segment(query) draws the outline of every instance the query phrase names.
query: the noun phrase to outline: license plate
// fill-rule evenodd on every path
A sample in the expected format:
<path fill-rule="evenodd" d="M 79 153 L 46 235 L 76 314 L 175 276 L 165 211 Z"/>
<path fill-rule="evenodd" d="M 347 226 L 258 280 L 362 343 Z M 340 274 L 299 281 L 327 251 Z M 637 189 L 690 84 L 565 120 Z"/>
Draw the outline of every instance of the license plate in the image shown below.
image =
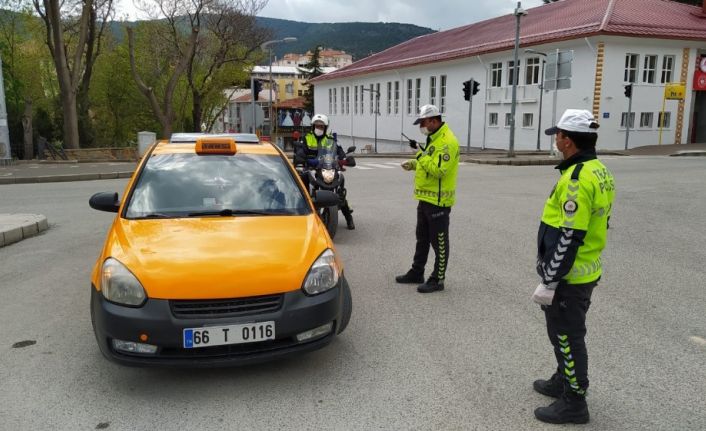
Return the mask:
<path fill-rule="evenodd" d="M 257 342 L 275 339 L 275 322 L 273 321 L 255 323 L 221 326 L 194 328 L 188 328 L 183 330 L 183 347 L 187 349 L 217 346 L 235 344 L 240 344 Z"/>

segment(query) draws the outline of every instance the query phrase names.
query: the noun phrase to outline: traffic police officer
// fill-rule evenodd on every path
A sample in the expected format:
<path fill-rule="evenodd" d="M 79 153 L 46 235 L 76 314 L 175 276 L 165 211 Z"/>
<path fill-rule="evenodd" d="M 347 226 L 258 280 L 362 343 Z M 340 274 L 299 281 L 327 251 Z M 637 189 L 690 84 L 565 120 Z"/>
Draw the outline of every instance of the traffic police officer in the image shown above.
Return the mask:
<path fill-rule="evenodd" d="M 426 136 L 426 144 L 417 151 L 415 158 L 402 164 L 404 170 L 415 170 L 415 198 L 419 201 L 417 209 L 416 246 L 412 267 L 407 273 L 396 277 L 397 283 L 409 283 L 420 284 L 417 289 L 420 294 L 443 290 L 450 249 L 449 238 L 449 215 L 455 199 L 457 170 L 460 156 L 458 141 L 449 127 L 442 119 L 438 108 L 433 105 L 425 105 L 420 108 L 419 115 L 413 125 L 419 124 L 421 133 Z M 433 272 L 424 283 L 424 272 L 431 244 L 436 255 Z M 412 140 L 410 144 L 415 150 L 418 144 Z"/>
<path fill-rule="evenodd" d="M 344 160 L 346 155 L 342 148 L 335 143 L 333 137 L 327 135 L 329 121 L 327 116 L 322 114 L 316 114 L 312 119 L 312 130 L 304 136 L 306 145 L 305 154 L 299 154 L 296 158 L 305 160 L 310 156 L 317 157 L 319 145 L 323 148 L 328 148 L 332 145 L 337 145 L 336 148 L 337 155 L 340 160 Z M 343 199 L 339 207 L 345 218 L 348 230 L 355 230 L 355 225 L 352 215 L 352 211 L 346 198 Z"/>
<path fill-rule="evenodd" d="M 534 415 L 541 421 L 552 423 L 586 423 L 590 419 L 585 397 L 588 386 L 588 361 L 585 339 L 586 330 L 585 321 L 592 293 L 602 274 L 601 253 L 606 244 L 608 218 L 611 214 L 615 185 L 613 177 L 606 167 L 597 159 L 595 149 L 598 125 L 588 110 L 567 109 L 556 126 L 546 130 L 547 135 L 556 135 L 555 146 L 564 159 L 557 167 L 561 175 L 545 204 L 538 234 L 538 252 L 537 271 L 542 281 L 533 294 L 533 300 L 541 305 L 546 317 L 547 331 L 558 364 L 555 374 L 547 380 L 538 380 L 532 385 L 537 392 L 559 399 L 547 407 L 537 408 Z"/>

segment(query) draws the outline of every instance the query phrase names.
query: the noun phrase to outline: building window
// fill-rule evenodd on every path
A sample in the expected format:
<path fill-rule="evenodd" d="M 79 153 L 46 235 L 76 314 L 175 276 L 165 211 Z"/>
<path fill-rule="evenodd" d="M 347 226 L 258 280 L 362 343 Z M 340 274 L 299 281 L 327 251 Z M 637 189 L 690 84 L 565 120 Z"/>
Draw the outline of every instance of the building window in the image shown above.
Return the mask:
<path fill-rule="evenodd" d="M 380 83 L 376 83 L 375 103 L 375 113 L 376 115 L 380 115 Z"/>
<path fill-rule="evenodd" d="M 514 62 L 512 61 L 508 61 L 508 83 L 507 81 L 508 86 L 512 86 L 515 79 L 516 74 L 519 70 L 520 64 L 520 60 L 518 60 L 518 62 L 517 67 L 514 66 Z M 517 78 L 517 83 L 519 86 L 519 75 Z"/>
<path fill-rule="evenodd" d="M 489 113 L 488 124 L 489 126 L 493 126 L 497 127 L 498 125 L 498 113 Z"/>
<path fill-rule="evenodd" d="M 364 115 L 364 87 L 362 84 L 360 87 L 360 115 Z"/>
<path fill-rule="evenodd" d="M 621 116 L 621 123 L 620 127 L 622 128 L 626 128 L 628 114 L 627 112 L 623 112 Z M 634 113 L 630 113 L 630 123 L 629 125 L 630 129 L 634 129 L 635 119 L 635 113 L 633 112 Z"/>
<path fill-rule="evenodd" d="M 415 105 L 415 113 L 420 111 L 419 110 L 420 106 L 421 90 L 421 80 L 422 79 L 418 78 L 415 81 L 415 101 L 414 99 Z"/>
<path fill-rule="evenodd" d="M 329 107 L 328 112 L 332 112 L 332 89 L 329 89 L 328 92 L 328 103 Z"/>
<path fill-rule="evenodd" d="M 412 80 L 408 78 L 407 83 L 407 114 L 410 115 L 412 114 L 412 101 L 413 97 Z"/>
<path fill-rule="evenodd" d="M 663 59 L 661 79 L 661 83 L 665 84 L 666 83 L 671 83 L 673 74 L 675 58 L 674 56 L 664 56 Z"/>
<path fill-rule="evenodd" d="M 346 87 L 346 103 L 345 101 L 346 113 L 347 115 L 350 114 L 350 87 Z"/>
<path fill-rule="evenodd" d="M 399 114 L 399 107 L 400 87 L 400 83 L 399 81 L 395 81 L 394 86 L 394 113 L 395 115 Z"/>
<path fill-rule="evenodd" d="M 660 112 L 658 116 L 658 127 L 666 128 L 670 128 L 671 124 L 671 113 L 669 112 Z"/>
<path fill-rule="evenodd" d="M 345 91 L 344 87 L 341 87 L 341 91 L 340 93 L 341 97 L 340 104 L 340 109 L 341 115 L 344 115 L 345 113 Z"/>
<path fill-rule="evenodd" d="M 298 96 L 300 97 L 304 96 L 303 91 L 304 90 L 298 90 Z"/>
<path fill-rule="evenodd" d="M 539 84 L 540 80 L 540 57 L 532 57 L 526 59 L 526 76 L 525 85 L 534 85 Z"/>
<path fill-rule="evenodd" d="M 392 111 L 392 82 L 387 82 L 387 101 L 386 99 L 387 113 L 389 115 L 391 115 Z"/>
<path fill-rule="evenodd" d="M 651 112 L 643 112 L 642 114 L 641 112 L 640 123 L 640 128 L 652 128 L 653 120 L 653 113 Z"/>
<path fill-rule="evenodd" d="M 491 63 L 491 87 L 502 87 L 502 63 Z"/>
<path fill-rule="evenodd" d="M 337 88 L 333 88 L 333 113 L 334 115 L 337 114 Z"/>
<path fill-rule="evenodd" d="M 440 112 L 445 114 L 446 110 L 446 99 L 447 83 L 447 79 L 446 75 L 441 75 L 440 80 L 440 103 L 441 101 Z"/>
<path fill-rule="evenodd" d="M 624 82 L 633 83 L 637 82 L 637 76 L 639 56 L 638 54 L 626 54 L 625 61 Z"/>
<path fill-rule="evenodd" d="M 531 128 L 533 125 L 533 113 L 524 113 L 523 116 L 523 127 L 527 128 Z"/>
<path fill-rule="evenodd" d="M 374 84 L 369 84 L 369 113 L 370 115 L 374 114 L 375 110 L 374 103 Z"/>
<path fill-rule="evenodd" d="M 512 123 L 512 114 L 510 113 L 506 113 L 505 116 L 505 127 L 511 127 Z"/>
<path fill-rule="evenodd" d="M 656 80 L 656 71 L 657 61 L 658 55 L 648 55 L 644 57 L 643 78 L 643 83 L 655 84 Z"/>
<path fill-rule="evenodd" d="M 358 114 L 358 85 L 354 86 L 354 114 Z"/>
<path fill-rule="evenodd" d="M 431 75 L 430 79 L 429 98 L 430 102 L 429 103 L 433 105 L 436 105 L 436 77 Z"/>
<path fill-rule="evenodd" d="M 285 92 L 288 94 L 293 95 L 294 93 L 294 85 L 293 83 L 289 83 L 285 85 Z"/>

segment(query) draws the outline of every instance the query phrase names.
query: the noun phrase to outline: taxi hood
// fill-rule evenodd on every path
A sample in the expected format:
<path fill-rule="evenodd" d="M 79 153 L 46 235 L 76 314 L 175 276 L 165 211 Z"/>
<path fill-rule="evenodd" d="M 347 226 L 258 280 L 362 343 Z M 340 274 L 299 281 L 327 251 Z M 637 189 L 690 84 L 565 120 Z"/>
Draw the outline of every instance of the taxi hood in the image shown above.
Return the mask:
<path fill-rule="evenodd" d="M 316 214 L 301 216 L 253 216 L 136 220 L 117 218 L 106 243 L 103 258 L 114 257 L 123 263 L 142 283 L 148 297 L 158 299 L 206 299 L 246 297 L 282 293 L 299 289 L 310 267 L 323 251 L 333 247 Z"/>

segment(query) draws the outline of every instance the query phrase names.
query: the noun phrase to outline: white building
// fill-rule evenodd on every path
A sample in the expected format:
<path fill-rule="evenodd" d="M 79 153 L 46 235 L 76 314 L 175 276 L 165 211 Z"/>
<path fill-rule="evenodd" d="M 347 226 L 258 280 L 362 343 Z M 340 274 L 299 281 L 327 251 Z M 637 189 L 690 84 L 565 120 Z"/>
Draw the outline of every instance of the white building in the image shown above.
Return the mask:
<path fill-rule="evenodd" d="M 706 142 L 706 96 L 693 85 L 700 56 L 706 53 L 706 9 L 664 0 L 585 0 L 557 2 L 530 9 L 521 20 L 521 31 L 517 96 L 515 148 L 519 150 L 536 150 L 539 134 L 542 149 L 548 149 L 552 140 L 540 133 L 552 123 L 554 92 L 544 92 L 540 124 L 540 86 L 543 55 L 524 52 L 529 48 L 546 54 L 558 51 L 573 51 L 571 88 L 556 92 L 556 118 L 567 108 L 590 109 L 601 123 L 599 149 L 624 149 L 628 102 L 624 94 L 626 84 L 634 83 L 632 107 L 634 126 L 630 131 L 630 147 L 659 144 L 660 140 L 659 120 L 665 102 L 664 126 L 661 139 L 664 144 Z M 507 149 L 509 144 L 514 39 L 516 18 L 512 14 L 466 26 L 418 37 L 314 80 L 316 112 L 329 113 L 333 131 L 345 140 L 350 138 L 361 148 L 371 144 L 375 134 L 374 93 L 379 91 L 378 150 L 382 152 L 407 148 L 401 134 L 421 140 L 417 127 L 412 125 L 419 106 L 429 103 L 438 105 L 464 148 L 468 144 L 469 104 L 463 97 L 463 82 L 472 78 L 480 83 L 480 91 L 473 97 L 470 146 Z M 663 100 L 665 84 L 685 82 L 685 100 Z"/>

